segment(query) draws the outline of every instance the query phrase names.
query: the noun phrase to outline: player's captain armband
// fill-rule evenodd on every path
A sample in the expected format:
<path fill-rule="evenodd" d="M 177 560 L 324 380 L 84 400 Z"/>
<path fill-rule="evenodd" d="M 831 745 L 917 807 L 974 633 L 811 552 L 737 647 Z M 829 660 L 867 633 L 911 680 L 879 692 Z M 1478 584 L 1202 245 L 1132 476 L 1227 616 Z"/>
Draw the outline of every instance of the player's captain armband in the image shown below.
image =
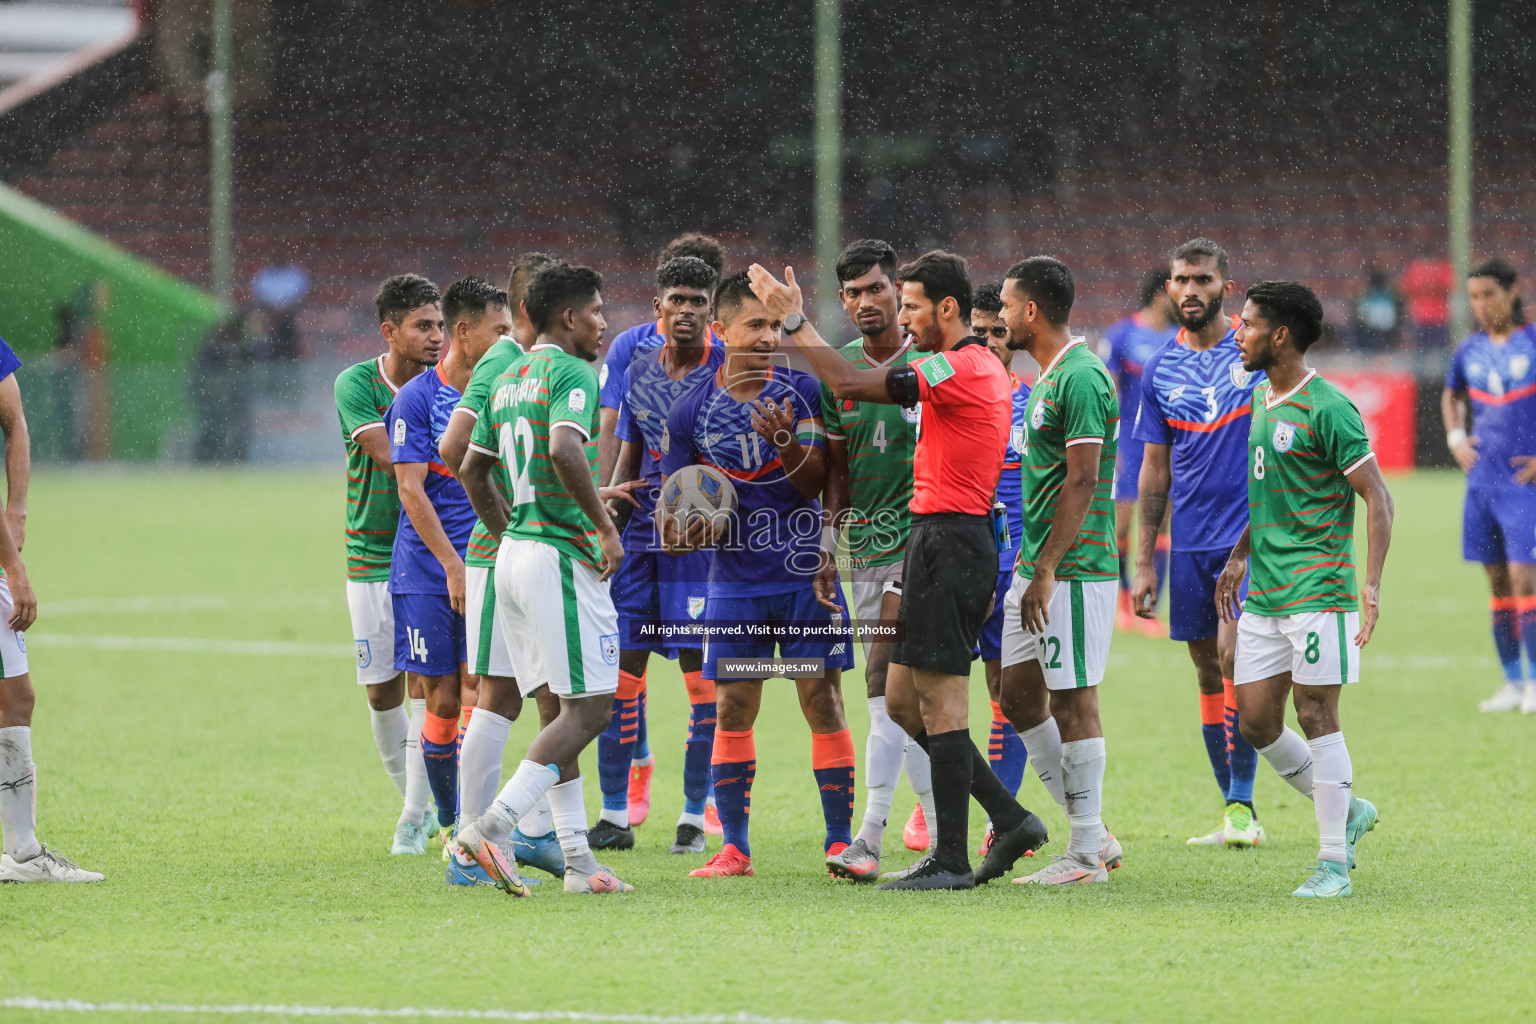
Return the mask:
<path fill-rule="evenodd" d="M 826 436 L 826 432 L 822 425 L 814 420 L 807 419 L 797 422 L 795 429 L 796 438 L 803 446 L 822 445 Z"/>
<path fill-rule="evenodd" d="M 954 375 L 955 371 L 948 358 L 946 353 L 939 353 L 918 364 L 918 369 L 931 387 L 936 386 Z"/>
<path fill-rule="evenodd" d="M 888 395 L 894 403 L 908 409 L 916 407 L 920 399 L 920 395 L 916 369 L 909 364 L 892 367 L 888 370 L 885 383 Z"/>

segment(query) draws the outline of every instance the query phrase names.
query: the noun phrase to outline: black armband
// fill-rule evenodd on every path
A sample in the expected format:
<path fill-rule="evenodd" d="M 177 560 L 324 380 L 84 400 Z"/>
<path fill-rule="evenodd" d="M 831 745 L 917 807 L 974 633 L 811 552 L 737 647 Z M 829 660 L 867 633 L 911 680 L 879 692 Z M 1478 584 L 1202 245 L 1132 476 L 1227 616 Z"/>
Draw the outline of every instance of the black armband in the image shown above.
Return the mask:
<path fill-rule="evenodd" d="M 905 408 L 914 408 L 919 402 L 919 389 L 917 371 L 911 364 L 891 367 L 887 374 L 885 383 L 888 396 L 896 404 Z"/>

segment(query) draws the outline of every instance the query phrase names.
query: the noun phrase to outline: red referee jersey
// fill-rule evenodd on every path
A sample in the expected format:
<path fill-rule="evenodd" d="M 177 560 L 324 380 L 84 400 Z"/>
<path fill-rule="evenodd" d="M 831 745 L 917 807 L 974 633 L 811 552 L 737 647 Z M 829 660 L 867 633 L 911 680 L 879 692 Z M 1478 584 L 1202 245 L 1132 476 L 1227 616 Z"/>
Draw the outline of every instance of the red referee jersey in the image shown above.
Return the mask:
<path fill-rule="evenodd" d="M 916 364 L 921 412 L 913 464 L 914 490 L 909 509 L 916 515 L 950 512 L 980 515 L 990 512 L 1004 460 L 1012 413 L 1009 375 L 995 355 L 981 342 L 970 339 L 949 350 L 936 353 Z"/>

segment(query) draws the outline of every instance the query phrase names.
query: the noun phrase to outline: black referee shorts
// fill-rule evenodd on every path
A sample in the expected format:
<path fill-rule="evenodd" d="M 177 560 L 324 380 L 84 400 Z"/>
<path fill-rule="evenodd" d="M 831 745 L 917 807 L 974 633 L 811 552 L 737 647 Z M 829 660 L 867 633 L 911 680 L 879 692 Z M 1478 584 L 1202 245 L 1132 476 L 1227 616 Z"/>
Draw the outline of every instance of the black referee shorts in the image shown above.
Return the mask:
<path fill-rule="evenodd" d="M 956 513 L 914 514 L 904 562 L 900 620 L 905 624 L 904 640 L 894 645 L 891 662 L 912 668 L 952 675 L 969 675 L 980 630 L 985 622 L 996 587 L 998 572 L 998 552 L 989 516 Z"/>

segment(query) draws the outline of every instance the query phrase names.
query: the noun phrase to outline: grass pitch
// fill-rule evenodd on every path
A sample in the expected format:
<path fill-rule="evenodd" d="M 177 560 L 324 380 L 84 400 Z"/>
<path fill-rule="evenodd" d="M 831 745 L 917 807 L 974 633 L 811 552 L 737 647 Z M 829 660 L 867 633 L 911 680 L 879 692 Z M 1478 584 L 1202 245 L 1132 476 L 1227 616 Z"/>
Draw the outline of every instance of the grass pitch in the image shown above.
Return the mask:
<path fill-rule="evenodd" d="M 350 661 L 341 543 L 342 474 L 150 472 L 39 473 L 25 554 L 44 609 L 28 640 L 39 699 L 35 725 L 42 838 L 108 877 L 103 886 L 0 886 L 0 997 L 175 1004 L 458 1008 L 663 1015 L 734 1014 L 865 1021 L 1439 1020 L 1516 1018 L 1530 1012 L 1533 890 L 1525 863 L 1536 752 L 1536 720 L 1475 710 L 1497 683 L 1481 572 L 1459 562 L 1459 477 L 1431 472 L 1392 482 L 1399 512 L 1378 631 L 1342 709 L 1359 791 L 1380 806 L 1383 824 L 1362 842 L 1353 898 L 1320 905 L 1290 898 L 1316 853 L 1312 808 L 1261 764 L 1256 798 L 1271 841 L 1257 852 L 1186 849 L 1184 838 L 1211 829 L 1221 811 L 1200 738 L 1193 675 L 1182 649 L 1166 641 L 1117 635 L 1102 699 L 1109 754 L 1105 819 L 1125 845 L 1126 862 L 1107 885 L 1037 892 L 999 882 L 970 894 L 884 894 L 828 879 L 820 866 L 821 824 L 806 731 L 787 683 L 771 688 L 758 729 L 759 770 L 752 803 L 756 879 L 686 879 L 698 859 L 666 855 L 678 810 L 687 701 L 675 667 L 653 661 L 650 734 L 658 762 L 653 809 L 635 851 L 607 857 L 636 891 L 623 897 L 571 898 L 546 883 L 526 902 L 444 884 L 439 860 L 386 854 L 399 801 L 378 763 Z M 1064 848 L 1066 821 L 1030 772 L 1020 796 L 1052 827 L 1051 851 Z M 0 1020 L 148 1019 L 162 1014 L 28 1010 L 10 1003 Z M 860 751 L 866 726 L 861 673 L 843 685 Z M 913 801 L 904 784 L 885 850 L 892 865 L 910 862 L 896 832 Z M 591 814 L 598 808 L 594 750 L 585 757 Z M 533 726 L 516 724 L 507 763 L 520 756 Z M 985 708 L 978 665 L 975 709 Z"/>

